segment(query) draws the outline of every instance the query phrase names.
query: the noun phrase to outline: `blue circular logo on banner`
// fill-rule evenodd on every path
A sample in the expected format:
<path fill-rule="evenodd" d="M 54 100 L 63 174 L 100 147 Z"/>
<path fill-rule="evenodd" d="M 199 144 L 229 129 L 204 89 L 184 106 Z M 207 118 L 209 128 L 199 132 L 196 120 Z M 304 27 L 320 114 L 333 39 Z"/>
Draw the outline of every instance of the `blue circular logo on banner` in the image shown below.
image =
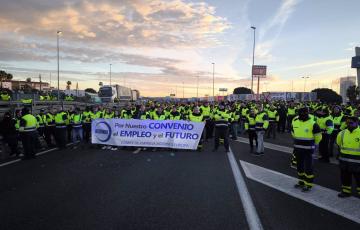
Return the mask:
<path fill-rule="evenodd" d="M 95 129 L 95 135 L 97 139 L 101 142 L 107 142 L 111 137 L 111 129 L 110 125 L 106 122 L 104 121 L 100 121 L 102 122 L 97 123 Z"/>

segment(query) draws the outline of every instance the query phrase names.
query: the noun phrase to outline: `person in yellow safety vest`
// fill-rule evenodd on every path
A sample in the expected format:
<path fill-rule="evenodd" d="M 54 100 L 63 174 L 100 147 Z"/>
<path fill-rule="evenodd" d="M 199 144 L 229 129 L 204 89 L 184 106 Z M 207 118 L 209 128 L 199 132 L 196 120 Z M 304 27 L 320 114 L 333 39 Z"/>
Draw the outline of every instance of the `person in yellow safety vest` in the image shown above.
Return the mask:
<path fill-rule="evenodd" d="M 94 110 L 94 119 L 96 119 L 103 118 L 104 114 L 103 109 L 102 111 L 101 107 L 96 107 Z"/>
<path fill-rule="evenodd" d="M 240 122 L 240 134 L 243 134 L 241 133 L 246 132 L 245 126 L 245 122 L 247 118 L 249 112 L 249 108 L 247 107 L 245 103 L 242 103 L 240 106 L 241 117 Z"/>
<path fill-rule="evenodd" d="M 334 129 L 332 133 L 331 134 L 329 142 L 329 155 L 330 157 L 334 156 L 334 145 L 336 141 L 336 138 L 338 134 L 341 130 L 341 126 L 344 121 L 345 121 L 345 117 L 340 106 L 334 106 L 332 110 L 331 116 L 334 124 Z"/>
<path fill-rule="evenodd" d="M 154 115 L 153 119 L 156 120 L 166 120 L 166 116 L 164 112 L 163 111 L 162 107 L 158 107 L 160 108 L 157 108 L 156 113 Z"/>
<path fill-rule="evenodd" d="M 141 105 L 139 110 L 136 116 L 136 119 L 144 120 L 148 120 L 151 119 L 150 113 L 149 113 L 144 105 Z"/>
<path fill-rule="evenodd" d="M 256 156 L 260 156 L 264 155 L 264 135 L 269 125 L 268 117 L 267 113 L 263 110 L 263 106 L 262 104 L 258 104 L 257 107 L 259 112 L 257 113 L 255 118 L 256 124 L 255 128 L 256 132 L 257 140 L 258 144 L 257 149 L 255 153 L 252 153 Z"/>
<path fill-rule="evenodd" d="M 103 118 L 106 119 L 113 119 L 115 114 L 114 111 L 113 111 L 109 108 L 108 107 L 105 111 L 104 115 L 103 113 Z M 107 145 L 105 145 L 101 148 L 105 150 L 106 149 L 108 149 L 114 151 L 118 150 L 119 149 L 115 146 Z"/>
<path fill-rule="evenodd" d="M 112 109 L 108 108 L 106 110 L 103 118 L 106 119 L 110 119 L 114 118 L 114 114 L 113 111 L 110 110 Z"/>
<path fill-rule="evenodd" d="M 255 139 L 256 146 L 257 148 L 258 144 L 257 139 L 255 125 L 256 127 L 256 120 L 255 122 L 256 116 L 255 111 L 254 109 L 250 109 L 248 114 L 246 116 L 245 122 L 244 124 L 245 132 L 249 133 L 248 134 L 250 149 L 250 153 L 253 153 L 253 149 L 254 145 L 253 143 Z"/>
<path fill-rule="evenodd" d="M 73 129 L 72 122 L 72 117 L 74 113 L 74 109 L 72 106 L 70 109 L 66 111 L 67 116 L 67 120 L 66 118 L 65 123 L 67 127 L 67 143 L 71 143 L 72 141 L 72 127 Z"/>
<path fill-rule="evenodd" d="M 54 119 L 55 121 L 55 134 L 57 146 L 60 148 L 58 149 L 65 149 L 66 147 L 67 130 L 66 121 L 68 118 L 67 119 L 67 114 L 65 111 L 59 110 L 56 114 Z"/>
<path fill-rule="evenodd" d="M 133 117 L 132 109 L 130 105 L 129 104 L 126 108 L 121 111 L 121 118 L 124 119 L 132 119 Z"/>
<path fill-rule="evenodd" d="M 290 128 L 292 123 L 292 121 L 296 115 L 296 110 L 295 106 L 293 102 L 292 101 L 289 105 L 289 107 L 287 109 L 287 128 L 288 132 L 290 132 Z"/>
<path fill-rule="evenodd" d="M 267 131 L 267 138 L 270 138 L 271 134 L 274 140 L 276 137 L 276 133 L 277 127 L 279 120 L 279 116 L 278 111 L 277 111 L 275 106 L 273 105 L 272 105 L 267 109 L 267 113 L 269 121 L 269 127 Z"/>
<path fill-rule="evenodd" d="M 21 117 L 19 130 L 21 139 L 22 141 L 24 152 L 24 159 L 26 160 L 35 158 L 35 144 L 37 140 L 37 130 L 38 124 L 36 119 L 30 112 L 28 108 L 23 108 L 22 110 L 22 114 L 23 116 Z"/>
<path fill-rule="evenodd" d="M 39 136 L 44 137 L 45 130 L 46 118 L 46 117 L 44 109 L 41 109 L 39 114 L 36 115 L 36 118 L 39 125 L 37 130 L 39 135 Z"/>
<path fill-rule="evenodd" d="M 215 134 L 214 147 L 213 152 L 217 151 L 218 148 L 220 143 L 220 138 L 224 140 L 224 145 L 226 153 L 227 152 L 229 152 L 229 125 L 231 121 L 231 117 L 229 113 L 227 113 L 224 104 L 220 104 L 218 109 L 214 112 L 215 130 Z"/>
<path fill-rule="evenodd" d="M 181 120 L 181 115 L 179 111 L 177 110 L 175 106 L 173 106 L 168 116 L 167 115 L 167 119 L 172 120 Z"/>
<path fill-rule="evenodd" d="M 84 138 L 85 142 L 89 143 L 90 142 L 91 132 L 91 123 L 93 118 L 94 120 L 94 115 L 90 106 L 86 106 L 85 111 L 83 113 L 82 119 L 83 117 L 83 122 Z"/>
<path fill-rule="evenodd" d="M 360 196 L 360 133 L 359 122 L 358 117 L 348 117 L 346 121 L 347 125 L 347 128 L 339 133 L 337 137 L 336 142 L 340 149 L 339 163 L 341 182 L 342 186 L 341 191 L 337 196 L 341 198 L 350 197 L 352 193 L 352 176 L 354 176 L 357 186 L 356 190 L 358 199 Z"/>
<path fill-rule="evenodd" d="M 295 186 L 295 188 L 301 188 L 304 193 L 310 191 L 313 186 L 314 175 L 313 172 L 313 158 L 312 156 L 317 146 L 320 142 L 322 137 L 320 128 L 318 124 L 309 117 L 309 111 L 307 107 L 303 107 L 298 110 L 299 116 L 293 120 L 291 127 L 291 132 L 294 139 L 294 152 L 296 157 L 297 163 L 298 182 Z"/>
<path fill-rule="evenodd" d="M 213 136 L 213 132 L 214 126 L 213 122 L 211 118 L 212 118 L 212 113 L 211 106 L 210 106 L 208 101 L 207 101 L 202 105 L 200 106 L 200 110 L 203 116 L 204 116 L 205 122 L 205 139 L 206 141 Z"/>
<path fill-rule="evenodd" d="M 2 92 L 0 95 L 0 100 L 3 101 L 10 101 L 11 100 L 11 96 L 6 92 Z"/>
<path fill-rule="evenodd" d="M 237 140 L 237 136 L 238 124 L 240 118 L 240 114 L 237 114 L 237 109 L 236 111 L 235 103 L 231 108 L 229 105 L 229 109 L 228 112 L 230 113 L 231 117 L 230 132 L 232 140 Z"/>
<path fill-rule="evenodd" d="M 49 112 L 46 114 L 45 125 L 45 140 L 47 144 L 48 147 L 55 147 L 55 143 L 54 145 L 52 139 L 56 140 L 55 133 L 56 135 L 55 124 L 55 109 L 51 108 Z"/>
<path fill-rule="evenodd" d="M 333 133 L 334 126 L 332 118 L 329 114 L 329 112 L 327 108 L 318 111 L 318 115 L 316 121 L 320 128 L 322 132 L 322 139 L 319 145 L 319 152 L 321 156 L 321 158 L 319 158 L 319 161 L 327 163 L 329 162 L 329 142 L 332 131 Z"/>
<path fill-rule="evenodd" d="M 204 122 L 204 117 L 201 112 L 199 108 L 199 107 L 195 106 L 193 110 L 189 115 L 189 121 L 194 122 Z M 203 149 L 203 144 L 204 132 L 202 132 L 197 149 L 198 151 L 202 151 Z"/>
<path fill-rule="evenodd" d="M 73 145 L 74 143 L 73 149 L 75 149 L 77 148 L 76 143 L 82 142 L 83 138 L 82 117 L 83 116 L 80 110 L 80 108 L 76 108 L 71 118 L 72 130 L 72 139 Z"/>

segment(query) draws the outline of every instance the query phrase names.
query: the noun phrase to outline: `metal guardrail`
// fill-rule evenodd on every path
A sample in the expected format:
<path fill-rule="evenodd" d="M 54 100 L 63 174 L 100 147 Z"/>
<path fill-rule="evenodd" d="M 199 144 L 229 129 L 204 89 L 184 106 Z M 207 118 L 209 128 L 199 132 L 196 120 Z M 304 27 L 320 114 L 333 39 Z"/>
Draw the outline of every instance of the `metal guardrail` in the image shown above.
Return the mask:
<path fill-rule="evenodd" d="M 123 101 L 116 103 L 94 103 L 88 102 L 66 101 L 34 101 L 30 104 L 25 104 L 20 101 L 0 101 L 0 119 L 2 118 L 4 113 L 10 110 L 14 112 L 14 111 L 18 109 L 22 109 L 24 106 L 29 107 L 32 112 L 32 113 L 36 114 L 37 112 L 38 114 L 41 109 L 59 108 L 66 110 L 70 109 L 72 107 L 78 107 L 83 110 L 87 106 L 102 105 L 100 106 L 111 107 L 115 106 L 119 108 L 120 108 L 125 106 L 127 102 Z"/>

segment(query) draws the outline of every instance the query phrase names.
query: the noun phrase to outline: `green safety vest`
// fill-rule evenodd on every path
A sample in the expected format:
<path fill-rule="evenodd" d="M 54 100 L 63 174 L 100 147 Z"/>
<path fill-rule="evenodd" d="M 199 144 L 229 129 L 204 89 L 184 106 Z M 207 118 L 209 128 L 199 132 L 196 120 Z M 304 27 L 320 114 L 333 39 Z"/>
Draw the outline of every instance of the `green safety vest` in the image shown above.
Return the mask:
<path fill-rule="evenodd" d="M 147 120 L 150 115 L 149 112 L 146 112 L 140 116 L 140 119 L 143 120 Z"/>
<path fill-rule="evenodd" d="M 207 118 L 208 117 L 210 117 L 211 111 L 211 110 L 210 106 L 202 106 L 200 107 L 202 111 L 202 115 Z"/>
<path fill-rule="evenodd" d="M 245 123 L 245 130 L 255 130 L 256 122 L 255 117 L 251 117 L 250 115 L 247 115 L 246 119 L 247 117 L 247 119 Z"/>
<path fill-rule="evenodd" d="M 25 120 L 25 126 L 20 126 L 19 131 L 22 132 L 27 132 L 36 131 L 38 124 L 37 120 L 34 116 L 30 114 L 26 114 L 20 119 Z"/>
<path fill-rule="evenodd" d="M 39 127 L 44 127 L 44 125 L 46 122 L 46 115 L 42 115 L 38 114 L 37 116 L 36 114 L 36 117 L 38 121 Z"/>
<path fill-rule="evenodd" d="M 339 160 L 342 161 L 360 164 L 360 129 L 359 127 L 357 128 L 351 132 L 347 129 L 344 130 L 339 133 L 337 137 L 337 143 L 340 148 L 340 155 Z"/>
<path fill-rule="evenodd" d="M 19 130 L 20 126 L 20 119 L 16 118 L 15 117 L 16 120 L 15 127 L 17 131 Z"/>
<path fill-rule="evenodd" d="M 61 128 L 66 127 L 65 120 L 63 119 L 63 115 L 67 115 L 66 114 L 65 112 L 61 112 L 56 114 L 54 119 L 57 127 Z"/>
<path fill-rule="evenodd" d="M 196 115 L 195 115 L 192 113 L 190 113 L 189 118 L 190 121 L 195 122 L 202 122 L 203 120 L 203 116 L 202 114 Z"/>
<path fill-rule="evenodd" d="M 84 111 L 83 114 L 84 119 L 85 123 L 91 123 L 91 121 L 94 116 L 94 114 L 90 111 Z"/>
<path fill-rule="evenodd" d="M 10 101 L 10 97 L 11 98 L 8 94 L 1 94 L 0 96 L 2 101 Z"/>
<path fill-rule="evenodd" d="M 54 115 L 53 115 L 50 113 L 49 112 L 46 116 L 45 122 L 47 126 L 54 126 Z"/>
<path fill-rule="evenodd" d="M 76 128 L 81 127 L 82 127 L 82 114 L 73 114 L 71 119 L 73 124 L 72 126 Z"/>
<path fill-rule="evenodd" d="M 265 111 L 262 112 L 256 115 L 255 119 L 256 123 L 256 129 L 267 129 L 269 124 L 269 123 L 268 119 L 263 118 L 268 115 L 267 114 Z"/>
<path fill-rule="evenodd" d="M 21 99 L 21 102 L 24 104 L 31 104 L 32 103 L 32 99 Z"/>
<path fill-rule="evenodd" d="M 275 109 L 274 111 L 268 110 L 267 113 L 270 121 L 278 121 L 279 119 L 279 117 L 277 112 Z"/>
<path fill-rule="evenodd" d="M 315 123 L 316 122 L 311 119 L 306 120 L 308 121 L 302 121 L 297 118 L 295 118 L 292 122 L 292 135 L 294 139 L 294 148 L 307 149 L 315 149 L 315 144 L 318 144 L 321 140 L 322 137 L 319 129 L 319 133 L 313 133 L 313 128 Z"/>
<path fill-rule="evenodd" d="M 333 121 L 334 125 L 334 129 L 337 130 L 339 130 L 341 126 L 342 120 L 344 115 L 342 114 L 339 116 L 332 116 Z"/>
<path fill-rule="evenodd" d="M 95 119 L 102 118 L 103 118 L 103 112 L 101 111 L 97 111 L 94 116 Z"/>
<path fill-rule="evenodd" d="M 333 121 L 331 116 L 328 116 L 324 118 L 320 117 L 316 119 L 318 120 L 316 121 L 322 131 L 328 133 L 326 134 L 331 134 L 334 129 Z M 327 125 L 326 122 L 330 120 L 331 121 L 331 125 Z"/>
<path fill-rule="evenodd" d="M 231 118 L 230 114 L 225 111 L 216 111 L 214 114 L 215 126 L 217 127 L 226 126 L 227 128 L 229 121 L 230 123 Z"/>
<path fill-rule="evenodd" d="M 166 118 L 165 114 L 158 115 L 156 112 L 154 115 L 154 118 L 152 119 L 157 120 L 166 120 Z"/>
<path fill-rule="evenodd" d="M 290 115 L 291 116 L 293 116 L 297 113 L 295 111 L 297 110 L 294 108 L 288 108 L 287 113 L 288 117 Z"/>
<path fill-rule="evenodd" d="M 105 119 L 109 119 L 113 118 L 113 113 L 107 114 L 109 113 L 106 113 L 103 118 Z"/>

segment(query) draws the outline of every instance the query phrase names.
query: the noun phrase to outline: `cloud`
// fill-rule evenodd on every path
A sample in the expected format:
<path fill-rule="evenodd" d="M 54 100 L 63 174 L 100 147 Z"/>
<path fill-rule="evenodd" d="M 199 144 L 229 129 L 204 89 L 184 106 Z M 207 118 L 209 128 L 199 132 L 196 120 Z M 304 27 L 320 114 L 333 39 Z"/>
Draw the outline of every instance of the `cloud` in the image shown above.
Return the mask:
<path fill-rule="evenodd" d="M 223 32 L 231 26 L 225 18 L 217 16 L 214 8 L 205 3 L 188 3 L 182 0 L 163 1 L 159 0 L 141 1 L 135 0 L 107 1 L 84 0 L 59 2 L 53 5 L 49 4 L 42 5 L 44 1 L 30 0 L 28 1 L 9 1 L 3 4 L 0 10 L 1 31 L 14 33 L 24 36 L 31 36 L 44 39 L 53 39 L 57 30 L 63 30 L 66 42 L 96 43 L 112 47 L 124 47 L 128 46 L 137 47 L 192 47 L 197 45 L 210 46 L 217 42 L 216 35 Z M 8 12 L 16 12 L 16 18 L 13 13 Z"/>
<path fill-rule="evenodd" d="M 283 0 L 280 6 L 274 15 L 268 20 L 266 24 L 259 28 L 259 42 L 256 48 L 256 57 L 260 59 L 270 61 L 274 58 L 271 52 L 274 45 L 276 44 L 277 40 L 281 33 L 285 25 L 291 16 L 294 11 L 296 7 L 300 2 L 302 0 Z"/>
<path fill-rule="evenodd" d="M 278 71 L 298 70 L 299 69 L 307 69 L 317 67 L 332 65 L 340 64 L 349 63 L 350 66 L 350 62 L 348 58 L 343 59 L 329 60 L 316 62 L 302 65 L 294 66 L 279 70 L 276 71 Z"/>

